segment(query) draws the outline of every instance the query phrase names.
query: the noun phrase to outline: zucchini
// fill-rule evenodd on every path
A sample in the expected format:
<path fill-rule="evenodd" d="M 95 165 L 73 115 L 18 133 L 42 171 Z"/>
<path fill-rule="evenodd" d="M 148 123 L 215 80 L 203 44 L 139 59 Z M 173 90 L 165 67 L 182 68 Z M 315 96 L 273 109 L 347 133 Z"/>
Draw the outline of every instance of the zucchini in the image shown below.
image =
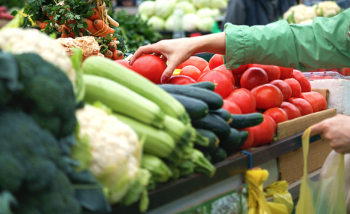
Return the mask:
<path fill-rule="evenodd" d="M 220 162 L 226 159 L 227 155 L 226 151 L 223 148 L 219 147 L 214 151 L 214 152 L 210 154 L 212 161 L 213 164 Z"/>
<path fill-rule="evenodd" d="M 106 78 L 116 82 L 126 87 L 158 105 L 162 110 L 166 114 L 173 117 L 177 118 L 186 123 L 188 123 L 190 119 L 189 118 L 184 107 L 175 99 L 165 91 L 161 89 L 156 85 L 147 79 L 137 73 L 130 70 L 123 66 L 108 59 L 93 56 L 85 60 L 82 66 L 83 74 L 89 74 Z"/>
<path fill-rule="evenodd" d="M 189 86 L 201 88 L 206 89 L 212 91 L 214 91 L 216 86 L 215 85 L 214 83 L 207 81 L 205 82 L 201 82 L 190 84 L 189 85 Z"/>
<path fill-rule="evenodd" d="M 232 118 L 232 122 L 229 125 L 233 128 L 239 129 L 246 128 L 258 125 L 262 123 L 264 119 L 263 115 L 260 113 L 252 113 L 250 114 L 245 114 L 241 115 L 231 114 Z"/>
<path fill-rule="evenodd" d="M 191 119 L 191 120 L 204 118 L 209 112 L 209 110 L 208 105 L 204 102 L 200 100 L 185 96 L 176 94 L 171 94 L 174 98 L 178 100 L 185 108 L 187 112 Z"/>
<path fill-rule="evenodd" d="M 186 125 L 179 120 L 173 117 L 166 115 L 165 114 L 164 123 L 164 127 L 163 131 L 164 131 L 168 134 L 174 139 L 175 143 L 177 143 L 185 145 L 189 143 L 191 141 L 193 133 L 191 133 L 196 131 L 192 129 L 192 128 Z"/>
<path fill-rule="evenodd" d="M 223 119 L 229 124 L 232 122 L 232 117 L 230 113 L 226 110 L 221 108 L 222 109 L 215 110 L 211 110 L 210 113 L 213 114 L 214 114 L 222 118 Z"/>
<path fill-rule="evenodd" d="M 248 138 L 249 137 L 249 133 L 248 132 L 243 130 L 244 131 L 239 131 L 241 138 L 241 146 L 238 148 L 241 148 L 244 144 Z"/>
<path fill-rule="evenodd" d="M 195 98 L 203 101 L 208 105 L 209 109 L 214 110 L 221 108 L 223 105 L 223 100 L 221 96 L 214 92 L 206 89 L 188 86 L 186 85 L 159 85 L 159 87 L 163 89 L 169 93 L 183 95 L 189 97 Z"/>
<path fill-rule="evenodd" d="M 194 147 L 205 153 L 210 153 L 214 151 L 218 146 L 220 141 L 219 140 L 215 134 L 211 131 L 203 129 L 196 129 L 197 133 L 209 139 L 209 143 L 208 146 L 206 146 L 194 145 Z"/>
<path fill-rule="evenodd" d="M 160 129 L 164 127 L 164 114 L 161 110 L 158 105 L 127 88 L 126 87 L 108 79 L 101 77 L 90 75 L 83 75 L 83 79 L 85 86 L 85 94 L 84 101 L 88 103 L 100 102 L 113 110 L 111 111 L 125 115 L 140 121 L 146 124 L 151 125 L 155 127 Z"/>
<path fill-rule="evenodd" d="M 241 147 L 241 136 L 239 131 L 233 128 L 231 128 L 230 135 L 228 139 L 220 141 L 220 147 L 224 148 L 226 150 L 233 150 Z"/>
<path fill-rule="evenodd" d="M 204 129 L 209 130 L 215 133 L 215 134 L 219 139 L 220 141 L 228 138 L 230 134 L 230 126 L 221 118 L 213 114 L 208 114 L 206 117 L 199 120 L 192 120 L 192 124 L 194 128 L 200 129 Z"/>

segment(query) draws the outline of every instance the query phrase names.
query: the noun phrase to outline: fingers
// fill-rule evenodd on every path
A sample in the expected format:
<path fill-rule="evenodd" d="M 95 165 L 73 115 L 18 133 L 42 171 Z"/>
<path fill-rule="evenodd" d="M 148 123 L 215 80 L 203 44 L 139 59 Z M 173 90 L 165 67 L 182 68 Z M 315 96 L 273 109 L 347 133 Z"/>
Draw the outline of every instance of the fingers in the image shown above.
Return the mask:
<path fill-rule="evenodd" d="M 313 126 L 312 127 L 310 135 L 311 136 L 319 135 L 323 133 L 324 131 L 324 127 L 323 122 L 316 124 Z"/>
<path fill-rule="evenodd" d="M 145 54 L 151 54 L 155 52 L 159 52 L 155 50 L 157 49 L 153 47 L 155 46 L 153 45 L 146 45 L 148 46 L 143 46 L 139 48 L 138 49 L 133 56 L 130 61 L 129 64 L 132 65 L 136 59 Z"/>
<path fill-rule="evenodd" d="M 165 70 L 161 78 L 161 83 L 163 83 L 163 84 L 168 82 L 174 71 L 175 70 L 179 63 L 178 62 L 170 61 L 169 60 L 169 64 Z"/>

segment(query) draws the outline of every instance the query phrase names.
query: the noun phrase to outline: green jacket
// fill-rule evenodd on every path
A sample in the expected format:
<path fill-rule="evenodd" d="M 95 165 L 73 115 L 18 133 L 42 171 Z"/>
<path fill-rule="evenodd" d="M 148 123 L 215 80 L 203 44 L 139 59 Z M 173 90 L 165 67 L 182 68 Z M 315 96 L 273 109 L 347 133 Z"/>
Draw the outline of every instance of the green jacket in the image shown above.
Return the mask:
<path fill-rule="evenodd" d="M 303 71 L 308 71 L 320 68 L 331 68 L 350 67 L 350 9 L 349 9 L 332 18 L 326 18 L 318 17 L 314 19 L 313 24 L 308 25 L 296 24 L 289 24 L 283 20 L 264 26 L 253 26 L 251 27 L 239 25 L 225 24 L 226 41 L 226 55 L 225 59 L 226 65 L 230 70 L 238 67 L 243 64 L 257 63 L 271 65 L 276 65 L 284 67 L 291 67 Z"/>

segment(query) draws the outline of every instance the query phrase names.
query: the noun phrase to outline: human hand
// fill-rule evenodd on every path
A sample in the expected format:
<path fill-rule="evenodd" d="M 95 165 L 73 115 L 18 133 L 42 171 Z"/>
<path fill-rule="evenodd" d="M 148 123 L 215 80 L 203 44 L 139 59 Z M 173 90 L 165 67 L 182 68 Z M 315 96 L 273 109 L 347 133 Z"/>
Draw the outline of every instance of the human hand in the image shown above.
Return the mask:
<path fill-rule="evenodd" d="M 341 116 L 340 114 L 336 116 L 325 120 L 313 126 L 311 130 L 311 136 L 319 134 L 321 134 L 323 138 L 330 140 L 330 144 L 333 149 L 338 153 L 343 153 L 341 154 L 350 153 L 350 116 L 342 115 Z"/>

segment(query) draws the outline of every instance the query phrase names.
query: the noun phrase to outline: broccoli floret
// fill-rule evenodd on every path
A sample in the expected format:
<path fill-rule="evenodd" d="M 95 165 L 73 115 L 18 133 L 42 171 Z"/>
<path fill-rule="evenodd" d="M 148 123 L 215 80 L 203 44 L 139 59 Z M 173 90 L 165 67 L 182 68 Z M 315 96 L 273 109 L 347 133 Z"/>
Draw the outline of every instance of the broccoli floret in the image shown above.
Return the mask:
<path fill-rule="evenodd" d="M 12 156 L 8 154 L 2 154 L 0 157 L 0 163 L 4 163 L 1 168 L 0 173 L 0 189 L 5 189 L 9 191 L 13 192 L 17 191 L 20 187 L 25 174 L 25 172 L 24 168 L 18 160 Z"/>

